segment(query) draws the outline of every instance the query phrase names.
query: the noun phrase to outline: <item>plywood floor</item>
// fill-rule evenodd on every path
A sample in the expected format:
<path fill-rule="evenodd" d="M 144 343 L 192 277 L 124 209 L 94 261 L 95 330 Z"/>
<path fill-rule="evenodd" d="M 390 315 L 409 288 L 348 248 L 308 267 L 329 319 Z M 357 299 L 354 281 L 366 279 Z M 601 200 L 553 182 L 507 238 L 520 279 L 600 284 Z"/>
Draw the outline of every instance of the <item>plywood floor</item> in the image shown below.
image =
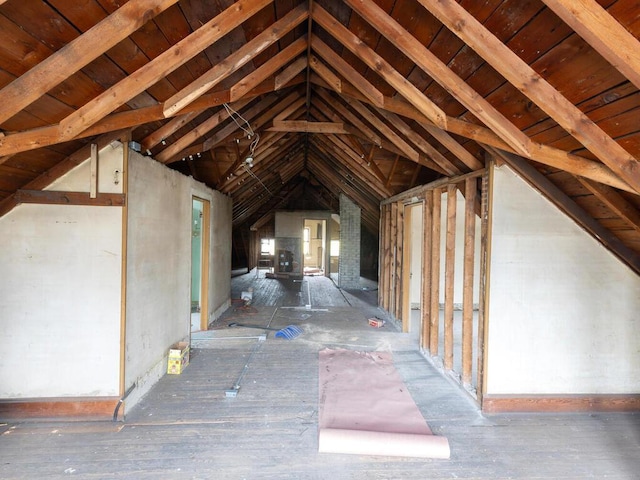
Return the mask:
<path fill-rule="evenodd" d="M 193 361 L 181 376 L 165 376 L 122 423 L 20 423 L 2 426 L 0 438 L 0 479 L 62 478 L 113 479 L 492 479 L 580 479 L 589 478 L 640 479 L 640 416 L 631 414 L 565 415 L 513 415 L 483 416 L 468 397 L 431 367 L 418 352 L 415 338 L 388 325 L 381 329 L 369 328 L 365 319 L 379 312 L 371 302 L 377 296 L 375 290 L 340 292 L 325 278 L 305 280 L 299 289 L 272 280 L 256 279 L 254 273 L 234 279 L 234 299 L 241 290 L 254 285 L 254 304 L 249 308 L 231 308 L 209 331 L 193 334 Z M 452 451 L 451 460 L 437 460 L 321 454 L 317 453 L 317 351 L 328 346 L 365 350 L 382 349 L 392 351 L 396 365 L 433 432 L 448 437 Z M 258 341 L 259 330 L 226 326 L 234 321 L 276 326 L 301 325 L 305 334 L 291 341 L 277 339 L 270 333 L 266 341 Z M 226 391 L 239 384 L 236 398 L 226 397 Z M 312 305 L 308 306 L 308 287 L 311 291 Z"/>

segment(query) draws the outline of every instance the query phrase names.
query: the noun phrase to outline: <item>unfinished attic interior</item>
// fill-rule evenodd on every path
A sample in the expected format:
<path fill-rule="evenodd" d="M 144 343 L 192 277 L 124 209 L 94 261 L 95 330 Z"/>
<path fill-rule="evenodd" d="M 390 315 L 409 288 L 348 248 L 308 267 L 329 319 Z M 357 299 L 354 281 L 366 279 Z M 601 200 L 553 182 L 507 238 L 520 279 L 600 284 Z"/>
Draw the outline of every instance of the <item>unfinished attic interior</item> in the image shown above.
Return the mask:
<path fill-rule="evenodd" d="M 617 472 L 619 478 L 635 478 L 640 464 L 626 453 L 639 445 L 640 381 L 640 9 L 637 0 L 238 0 L 0 0 L 0 332 L 5 343 L 0 368 L 0 429 L 4 434 L 24 419 L 139 419 L 157 389 L 207 370 L 213 382 L 231 381 L 224 370 L 243 363 L 248 349 L 215 346 L 211 334 L 223 335 L 243 296 L 263 325 L 298 307 L 317 313 L 297 317 L 308 343 L 266 341 L 264 356 L 278 366 L 301 357 L 304 388 L 317 394 L 318 350 L 354 334 L 373 350 L 376 335 L 393 335 L 414 360 L 409 378 L 443 382 L 454 392 L 437 398 L 434 416 L 443 424 L 453 395 L 470 413 L 448 430 L 452 464 L 461 478 L 529 477 L 528 459 L 512 470 L 471 469 L 458 454 L 456 441 L 471 443 L 460 423 L 485 415 L 499 424 L 509 412 L 529 412 L 526 422 L 567 412 L 628 412 L 600 418 L 606 431 L 627 441 L 619 457 L 596 456 L 598 438 L 584 434 L 589 472 Z M 169 348 L 179 341 L 191 344 L 192 363 L 180 376 L 166 375 Z M 231 405 L 222 388 L 206 399 L 209 417 L 188 416 L 192 425 L 209 422 Z M 298 462 L 290 477 L 271 464 L 273 478 L 302 478 L 325 458 L 315 451 Z M 425 478 L 424 465 L 388 463 L 392 478 Z M 554 478 L 577 467 L 569 458 L 549 463 L 539 478 Z M 24 445 L 0 434 L 0 444 L 18 458 Z M 324 344 L 312 333 L 323 326 L 333 339 Z M 366 323 L 371 316 L 386 320 L 384 328 L 375 329 Z M 418 401 L 425 381 L 408 382 Z M 347 468 L 383 468 L 352 459 Z M 315 425 L 300 445 L 316 445 Z M 549 451 L 565 448 L 561 432 Z M 496 453 L 511 440 L 494 437 Z M 244 471 L 229 469 L 227 478 L 242 478 Z M 443 475 L 444 462 L 426 465 Z"/>

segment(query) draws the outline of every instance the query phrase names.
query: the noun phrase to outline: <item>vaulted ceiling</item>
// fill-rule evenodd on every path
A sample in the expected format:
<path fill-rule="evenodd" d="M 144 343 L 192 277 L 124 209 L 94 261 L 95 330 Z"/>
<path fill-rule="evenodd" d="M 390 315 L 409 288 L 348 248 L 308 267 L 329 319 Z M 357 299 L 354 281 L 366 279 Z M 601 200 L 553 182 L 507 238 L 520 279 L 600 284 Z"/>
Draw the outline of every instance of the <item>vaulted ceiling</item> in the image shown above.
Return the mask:
<path fill-rule="evenodd" d="M 364 227 L 377 233 L 380 201 L 414 186 L 484 168 L 487 154 L 511 165 L 564 209 L 578 211 L 592 221 L 591 233 L 640 270 L 640 24 L 638 0 L 309 0 L 128 0 L 0 0 L 0 215 L 12 209 L 31 190 L 40 190 L 87 156 L 89 145 L 124 139 L 139 145 L 142 153 L 233 197 L 233 227 L 244 229 L 277 208 L 336 209 L 341 192 L 361 206 Z"/>

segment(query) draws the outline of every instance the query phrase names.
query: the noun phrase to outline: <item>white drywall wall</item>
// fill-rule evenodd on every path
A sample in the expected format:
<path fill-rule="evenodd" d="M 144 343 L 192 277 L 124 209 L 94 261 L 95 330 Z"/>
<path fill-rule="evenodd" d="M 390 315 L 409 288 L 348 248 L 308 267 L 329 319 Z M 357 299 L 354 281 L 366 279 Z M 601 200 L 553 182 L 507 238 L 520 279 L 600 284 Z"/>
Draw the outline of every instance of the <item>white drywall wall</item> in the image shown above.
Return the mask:
<path fill-rule="evenodd" d="M 3 353 L 0 357 L 0 397 L 13 399 L 51 397 L 117 396 L 119 392 L 122 214 L 122 207 L 100 207 L 26 204 L 20 205 L 0 219 L 0 236 L 2 243 L 0 255 L 0 335 L 3 341 Z M 122 168 L 122 148 L 108 146 L 99 153 L 99 192 L 121 193 L 122 183 L 114 184 L 111 171 Z M 88 160 L 48 187 L 46 190 L 89 191 L 90 181 Z"/>
<path fill-rule="evenodd" d="M 210 313 L 229 306 L 231 266 L 231 199 L 151 159 L 132 151 L 129 157 L 127 271 L 126 346 L 125 388 L 135 383 L 138 387 L 127 400 L 127 408 L 133 405 L 166 370 L 166 357 L 169 346 L 175 342 L 189 339 L 190 332 L 191 280 L 191 239 L 192 197 L 196 196 L 211 202 L 209 305 Z"/>
<path fill-rule="evenodd" d="M 494 168 L 493 197 L 493 213 L 488 330 L 487 394 L 579 394 L 636 393 L 640 391 L 640 338 L 638 334 L 640 305 L 640 278 L 507 167 Z"/>
<path fill-rule="evenodd" d="M 163 361 L 171 344 L 189 338 L 190 326 L 191 193 L 187 178 L 157 162 L 130 151 L 128 177 L 128 203 L 126 343 L 125 384 L 126 388 L 146 375 Z"/>
<path fill-rule="evenodd" d="M 232 219 L 232 200 L 227 196 L 219 192 L 208 189 L 204 185 L 193 182 L 193 194 L 203 198 L 208 198 L 211 202 L 211 243 L 209 282 L 209 322 L 215 320 L 230 306 L 231 288 L 231 271 Z"/>
<path fill-rule="evenodd" d="M 276 212 L 275 219 L 275 237 L 280 238 L 286 237 L 297 238 L 302 238 L 302 233 L 305 216 L 300 212 Z"/>
<path fill-rule="evenodd" d="M 98 152 L 98 173 L 97 178 L 98 192 L 103 193 L 123 193 L 123 177 L 122 173 L 123 167 L 123 145 L 119 142 L 115 141 Z M 44 190 L 90 192 L 90 185 L 91 165 L 89 159 L 76 167 L 69 173 L 59 178 Z"/>

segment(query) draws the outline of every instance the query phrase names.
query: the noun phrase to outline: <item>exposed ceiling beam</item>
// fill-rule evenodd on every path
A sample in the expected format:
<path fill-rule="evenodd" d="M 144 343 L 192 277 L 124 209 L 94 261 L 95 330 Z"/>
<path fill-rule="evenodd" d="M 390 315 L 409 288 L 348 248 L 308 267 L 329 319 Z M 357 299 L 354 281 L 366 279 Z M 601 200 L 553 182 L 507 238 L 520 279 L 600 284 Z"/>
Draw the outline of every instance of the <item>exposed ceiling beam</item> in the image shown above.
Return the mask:
<path fill-rule="evenodd" d="M 640 211 L 626 200 L 619 192 L 612 188 L 580 177 L 576 177 L 580 183 L 590 191 L 603 203 L 633 229 L 640 232 Z"/>
<path fill-rule="evenodd" d="M 417 133 L 398 116 L 382 109 L 378 109 L 378 113 L 387 120 L 389 124 L 394 126 L 406 139 L 419 149 L 441 168 L 447 175 L 458 175 L 465 172 L 462 172 L 424 138 Z M 482 164 L 477 168 L 483 168 Z"/>
<path fill-rule="evenodd" d="M 396 155 L 391 169 L 385 184 L 386 187 L 389 187 L 392 178 L 394 174 L 400 159 L 400 155 Z"/>
<path fill-rule="evenodd" d="M 508 144 L 518 153 L 530 157 L 531 140 L 485 99 L 475 91 L 462 79 L 457 75 L 434 54 L 383 10 L 370 0 L 344 0 L 351 7 L 377 30 L 395 45 L 420 68 L 428 74 L 457 100 Z"/>
<path fill-rule="evenodd" d="M 342 86 L 342 79 L 338 75 L 334 74 L 332 70 L 327 67 L 322 61 L 312 54 L 309 58 L 309 64 L 311 69 L 327 83 L 331 89 L 341 94 Z"/>
<path fill-rule="evenodd" d="M 187 86 L 165 101 L 163 112 L 168 117 L 179 111 L 243 66 L 280 39 L 298 25 L 308 18 L 308 5 L 304 3 L 292 10 L 281 19 L 277 21 L 254 38 L 218 63 Z"/>
<path fill-rule="evenodd" d="M 640 193 L 640 162 L 636 159 L 597 125 L 586 115 L 536 72 L 454 0 L 418 0 L 424 7 L 464 42 L 482 57 L 508 81 L 535 103 L 622 179 L 628 183 L 636 192 Z"/>
<path fill-rule="evenodd" d="M 308 170 L 324 184 L 333 190 L 333 194 L 337 197 L 343 193 L 361 208 L 363 220 L 366 220 L 371 230 L 376 229 L 378 221 L 373 219 L 379 218 L 379 201 L 365 197 L 362 192 L 351 180 L 345 177 L 342 178 L 337 175 L 335 171 L 326 164 L 324 156 L 319 151 L 317 159 L 315 154 L 309 156 Z"/>
<path fill-rule="evenodd" d="M 368 98 L 375 104 L 381 106 L 383 105 L 383 94 L 359 73 L 346 61 L 315 35 L 311 36 L 311 44 L 313 51 L 323 59 L 346 80 Z M 342 83 L 332 72 L 330 68 L 326 66 L 315 57 L 313 56 L 310 64 L 314 71 L 329 83 L 329 85 L 337 89 L 336 91 L 340 92 Z"/>
<path fill-rule="evenodd" d="M 287 105 L 285 100 L 295 98 L 297 94 L 291 94 L 285 99 L 278 99 L 278 97 L 272 95 L 264 98 L 244 111 L 240 113 L 246 122 L 252 122 L 256 116 L 262 114 L 265 110 L 272 111 L 273 108 L 280 109 Z M 234 121 L 228 123 L 221 129 L 205 140 L 203 149 L 207 150 L 212 148 L 228 139 L 233 133 L 241 129 L 241 124 Z M 254 121 L 251 125 L 254 134 L 261 127 L 262 122 Z"/>
<path fill-rule="evenodd" d="M 638 53 L 640 49 L 640 42 L 599 4 L 594 0 L 542 0 L 546 5 L 597 51 L 612 65 L 638 88 L 640 89 L 640 57 Z"/>
<path fill-rule="evenodd" d="M 176 141 L 154 156 L 155 159 L 161 163 L 168 163 L 177 156 L 185 149 L 197 140 L 205 135 L 229 118 L 229 111 L 224 108 L 220 108 L 217 112 L 209 117 L 201 123 L 181 137 Z M 248 104 L 251 100 L 240 100 L 235 107 L 240 109 Z M 203 150 L 208 149 L 203 146 Z"/>
<path fill-rule="evenodd" d="M 384 137 L 399 149 L 405 157 L 414 162 L 419 163 L 433 170 L 443 174 L 447 173 L 444 169 L 430 159 L 421 154 L 411 145 L 406 141 L 388 125 L 361 103 L 352 99 L 347 99 L 347 103 L 379 132 Z"/>
<path fill-rule="evenodd" d="M 186 125 L 196 117 L 200 113 L 194 111 L 174 118 L 170 121 L 166 123 L 143 139 L 140 143 L 142 151 L 146 151 L 163 142 L 167 138 Z"/>
<path fill-rule="evenodd" d="M 484 167 L 484 164 L 474 156 L 467 150 L 455 139 L 447 132 L 435 126 L 423 123 L 419 125 L 423 128 L 433 137 L 448 150 L 459 160 L 473 171 Z"/>
<path fill-rule="evenodd" d="M 382 143 L 380 135 L 367 125 L 360 117 L 356 115 L 344 105 L 340 99 L 333 96 L 326 89 L 317 89 L 316 94 L 324 103 L 320 102 L 316 107 L 320 109 L 326 115 L 330 115 L 323 106 L 323 105 L 333 110 L 337 116 L 347 123 L 352 125 L 361 132 L 365 139 L 379 147 Z"/>
<path fill-rule="evenodd" d="M 306 57 L 300 57 L 292 62 L 279 73 L 275 76 L 274 80 L 275 90 L 278 90 L 282 88 L 292 80 L 306 68 L 307 68 L 308 61 Z"/>
<path fill-rule="evenodd" d="M 306 103 L 306 98 L 300 95 L 296 100 L 278 113 L 273 117 L 273 122 L 280 121 L 284 120 L 288 118 L 296 112 L 305 107 Z"/>
<path fill-rule="evenodd" d="M 164 120 L 165 118 L 162 112 L 162 104 L 122 112 L 112 113 L 84 131 L 77 135 L 76 139 L 84 138 L 126 128 L 139 126 L 146 123 Z M 59 136 L 59 125 L 53 125 L 0 136 L 0 155 L 9 155 L 52 145 L 64 142 Z M 182 110 L 181 114 L 192 112 L 201 112 L 209 108 L 219 106 L 230 102 L 230 90 L 222 90 L 221 91 L 204 95 Z M 254 97 L 276 91 L 274 83 L 264 82 L 249 93 L 244 97 Z M 293 86 L 302 83 L 303 77 L 297 76 L 288 86 Z M 0 159 L 0 164 L 4 163 Z"/>
<path fill-rule="evenodd" d="M 36 65 L 25 73 L 0 90 L 0 124 L 7 120 L 73 74 L 78 71 L 137 30 L 143 25 L 179 0 L 130 0 L 116 11 Z"/>
<path fill-rule="evenodd" d="M 267 131 L 294 132 L 319 133 L 330 134 L 347 134 L 351 133 L 347 131 L 344 124 L 339 122 L 320 122 L 316 121 L 312 122 L 304 120 L 291 120 L 287 121 L 279 120 L 275 120 L 272 127 L 268 127 Z"/>
<path fill-rule="evenodd" d="M 601 163 L 584 158 L 550 146 L 533 142 L 531 159 L 543 164 L 564 170 L 571 173 L 633 193 L 638 193 L 606 166 Z M 448 117 L 448 131 L 461 136 L 475 141 L 481 144 L 488 145 L 510 153 L 516 152 L 488 128 L 451 117 Z M 425 127 L 430 124 L 429 120 L 413 106 L 404 101 L 389 97 L 385 97 L 385 109 L 415 120 Z M 367 99 L 354 89 L 344 89 L 343 95 L 367 103 Z"/>
<path fill-rule="evenodd" d="M 442 110 L 429 99 L 409 81 L 373 50 L 369 47 L 325 10 L 314 3 L 312 10 L 313 19 L 345 47 L 357 56 L 372 69 L 382 76 L 382 78 L 394 88 L 438 127 L 446 129 L 447 117 Z"/>
<path fill-rule="evenodd" d="M 278 70 L 290 62 L 296 57 L 307 50 L 307 36 L 299 38 L 251 73 L 247 75 L 230 89 L 231 101 L 240 99 L 252 89 L 260 84 L 264 80 L 269 77 Z"/>
<path fill-rule="evenodd" d="M 325 136 L 315 136 L 311 138 L 317 146 L 321 146 L 325 154 L 339 160 L 348 168 L 362 177 L 378 195 L 384 198 L 393 194 L 367 165 L 368 161 L 364 159 L 334 135 L 327 135 Z"/>
<path fill-rule="evenodd" d="M 231 31 L 271 2 L 273 0 L 238 0 L 220 14 L 143 66 L 96 97 L 62 120 L 59 125 L 61 139 L 70 140 L 105 116 L 148 88 L 156 82 L 187 62 L 196 55 Z"/>

